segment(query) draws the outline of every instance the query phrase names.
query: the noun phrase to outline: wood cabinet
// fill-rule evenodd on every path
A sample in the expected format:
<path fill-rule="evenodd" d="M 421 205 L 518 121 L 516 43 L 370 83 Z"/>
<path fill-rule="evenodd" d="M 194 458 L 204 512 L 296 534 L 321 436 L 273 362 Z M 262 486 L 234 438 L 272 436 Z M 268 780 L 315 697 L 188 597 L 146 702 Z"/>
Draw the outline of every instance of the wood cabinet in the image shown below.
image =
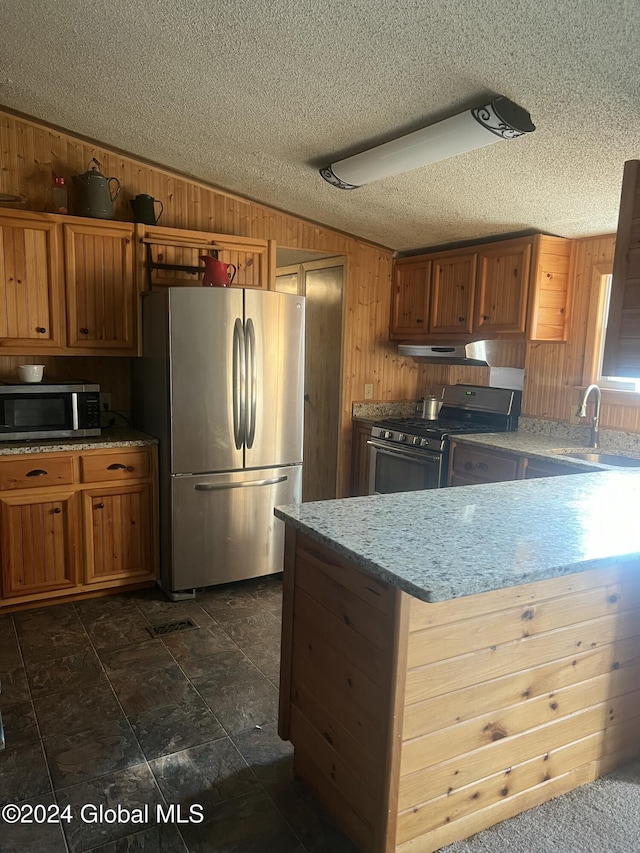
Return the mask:
<path fill-rule="evenodd" d="M 493 449 L 473 447 L 451 441 L 450 456 L 450 468 L 449 485 L 466 485 L 476 483 L 498 482 L 519 479 L 521 474 L 523 459 L 512 454 L 502 453 Z"/>
<path fill-rule="evenodd" d="M 135 282 L 134 249 L 134 226 L 127 223 L 99 222 L 84 219 L 77 222 L 63 223 L 68 346 L 92 354 L 137 355 L 137 294 Z"/>
<path fill-rule="evenodd" d="M 368 443 L 371 437 L 372 422 L 354 421 L 353 425 L 352 448 L 351 485 L 351 496 L 365 496 L 369 494 L 369 481 L 370 449 Z"/>
<path fill-rule="evenodd" d="M 36 602 L 50 598 L 151 581 L 157 577 L 157 484 L 155 447 L 129 447 L 60 453 L 42 453 L 0 458 L 0 564 L 2 583 L 0 606 Z"/>
<path fill-rule="evenodd" d="M 3 354 L 94 355 L 138 355 L 137 315 L 138 301 L 135 276 L 133 224 L 23 211 L 0 211 L 0 222 L 2 261 L 0 265 L 0 297 L 7 308 L 0 320 L 0 350 Z"/>
<path fill-rule="evenodd" d="M 524 339 L 542 341 L 562 341 L 567 340 L 571 251 L 571 240 L 543 235 L 499 241 L 478 246 L 395 260 L 394 267 L 394 286 L 390 339 L 421 341 L 485 339 Z"/>
<path fill-rule="evenodd" d="M 432 262 L 428 260 L 413 261 L 412 259 L 401 259 L 394 264 L 394 285 L 392 305 L 392 337 L 408 339 L 423 337 L 428 331 L 429 301 L 431 282 L 431 270 Z"/>
<path fill-rule="evenodd" d="M 46 215 L 26 214 L 22 211 L 0 211 L 0 342 L 0 352 L 8 354 L 19 353 L 55 352 L 64 346 L 64 314 L 62 309 L 61 238 L 57 222 Z"/>
<path fill-rule="evenodd" d="M 448 486 L 471 485 L 481 483 L 577 474 L 592 470 L 578 465 L 535 457 L 527 457 L 488 448 L 466 445 L 452 440 L 450 447 Z"/>
<path fill-rule="evenodd" d="M 192 286 L 201 284 L 205 265 L 198 259 L 201 254 L 213 254 L 221 261 L 235 266 L 236 270 L 231 286 L 275 289 L 275 241 L 231 235 L 153 226 L 139 225 L 138 230 L 138 272 L 140 280 L 145 282 L 146 287 L 176 285 Z"/>

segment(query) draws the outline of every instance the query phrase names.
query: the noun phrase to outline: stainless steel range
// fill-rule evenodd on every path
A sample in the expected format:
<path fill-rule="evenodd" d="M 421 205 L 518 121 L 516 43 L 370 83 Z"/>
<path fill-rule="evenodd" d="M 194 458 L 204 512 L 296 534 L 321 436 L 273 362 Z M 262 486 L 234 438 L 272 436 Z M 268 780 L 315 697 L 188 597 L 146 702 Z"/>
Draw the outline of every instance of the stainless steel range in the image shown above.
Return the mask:
<path fill-rule="evenodd" d="M 521 391 L 468 385 L 454 385 L 443 388 L 443 404 L 437 421 L 418 418 L 392 418 L 377 422 L 373 425 L 370 442 L 370 463 L 369 494 L 379 494 L 446 487 L 449 450 L 449 437 L 466 433 L 506 432 L 516 430 L 521 406 Z"/>

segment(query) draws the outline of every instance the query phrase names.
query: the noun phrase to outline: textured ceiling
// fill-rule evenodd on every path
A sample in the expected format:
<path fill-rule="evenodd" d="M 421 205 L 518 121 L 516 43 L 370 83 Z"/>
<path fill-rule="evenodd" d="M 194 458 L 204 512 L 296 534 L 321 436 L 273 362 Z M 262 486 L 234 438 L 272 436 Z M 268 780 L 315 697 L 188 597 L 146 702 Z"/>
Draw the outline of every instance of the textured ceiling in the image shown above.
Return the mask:
<path fill-rule="evenodd" d="M 633 0 L 344 0 L 57 0 L 22 0 L 4 5 L 0 17 L 0 104 L 176 169 L 257 200 L 397 249 L 404 250 L 530 229 L 571 237 L 615 231 L 623 162 L 640 157 L 639 95 L 640 91 L 640 3 Z M 318 167 L 478 104 L 494 94 L 503 94 L 528 109 L 537 128 L 533 134 L 480 149 L 348 192 L 333 188 L 318 176 Z"/>

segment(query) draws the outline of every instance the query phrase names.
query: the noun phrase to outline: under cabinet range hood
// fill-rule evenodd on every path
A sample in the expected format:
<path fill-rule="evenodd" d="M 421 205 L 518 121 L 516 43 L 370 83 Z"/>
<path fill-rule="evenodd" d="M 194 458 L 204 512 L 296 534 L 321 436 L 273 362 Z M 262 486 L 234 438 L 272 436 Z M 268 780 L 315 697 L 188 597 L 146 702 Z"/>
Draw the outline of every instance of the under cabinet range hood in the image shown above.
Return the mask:
<path fill-rule="evenodd" d="M 476 366 L 492 366 L 505 363 L 502 359 L 503 342 L 495 340 L 484 340 L 465 343 L 441 344 L 437 345 L 399 344 L 398 351 L 400 355 L 411 357 L 418 363 Z"/>

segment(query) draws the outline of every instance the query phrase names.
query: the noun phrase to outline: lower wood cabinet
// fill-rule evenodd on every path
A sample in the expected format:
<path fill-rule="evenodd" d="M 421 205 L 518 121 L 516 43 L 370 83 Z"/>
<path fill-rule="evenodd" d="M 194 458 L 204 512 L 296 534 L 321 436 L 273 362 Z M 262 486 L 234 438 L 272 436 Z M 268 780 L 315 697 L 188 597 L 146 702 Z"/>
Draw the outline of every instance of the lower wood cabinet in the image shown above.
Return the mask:
<path fill-rule="evenodd" d="M 0 607 L 43 600 L 66 595 L 155 580 L 157 576 L 157 484 L 155 447 L 133 447 L 53 454 L 42 453 L 0 458 L 0 558 L 1 586 Z M 69 472 L 70 485 L 46 485 L 47 481 L 60 471 Z"/>
<path fill-rule="evenodd" d="M 369 473 L 370 451 L 368 443 L 371 437 L 372 422 L 354 421 L 353 427 L 352 446 L 351 489 L 351 496 L 365 496 L 369 494 Z"/>
<path fill-rule="evenodd" d="M 551 460 L 525 457 L 491 449 L 465 445 L 452 441 L 450 447 L 448 486 L 457 486 L 522 479 L 527 479 L 583 473 L 589 469 Z"/>

